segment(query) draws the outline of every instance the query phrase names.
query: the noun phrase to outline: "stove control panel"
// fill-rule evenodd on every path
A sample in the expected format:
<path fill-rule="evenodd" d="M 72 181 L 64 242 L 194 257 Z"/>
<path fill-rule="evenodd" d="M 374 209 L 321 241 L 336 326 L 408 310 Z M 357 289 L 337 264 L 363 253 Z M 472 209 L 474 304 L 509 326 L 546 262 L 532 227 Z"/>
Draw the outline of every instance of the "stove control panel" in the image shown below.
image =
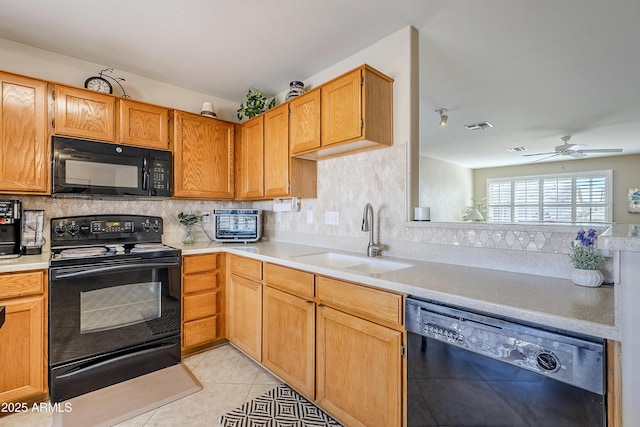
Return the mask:
<path fill-rule="evenodd" d="M 129 221 L 91 221 L 91 232 L 94 233 L 131 232 L 134 230 L 134 226 L 133 222 Z"/>
<path fill-rule="evenodd" d="M 68 244 L 72 242 L 79 244 L 90 244 L 95 241 L 101 240 L 95 244 L 114 239 L 121 240 L 125 239 L 130 242 L 147 241 L 155 241 L 161 238 L 163 230 L 162 217 L 129 215 L 95 215 L 93 216 L 81 216 L 62 218 L 52 218 L 51 223 L 51 240 L 56 244 Z"/>

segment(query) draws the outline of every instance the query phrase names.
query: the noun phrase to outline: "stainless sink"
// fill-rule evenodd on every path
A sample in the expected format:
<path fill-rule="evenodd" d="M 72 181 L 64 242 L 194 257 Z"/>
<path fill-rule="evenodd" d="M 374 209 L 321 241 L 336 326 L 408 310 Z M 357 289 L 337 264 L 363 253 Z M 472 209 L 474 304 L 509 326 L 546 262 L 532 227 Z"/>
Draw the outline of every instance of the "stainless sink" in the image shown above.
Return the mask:
<path fill-rule="evenodd" d="M 346 269 L 365 273 L 378 274 L 403 269 L 413 266 L 410 264 L 392 261 L 371 257 L 361 257 L 330 252 L 311 254 L 292 257 L 292 259 L 306 264 L 330 268 Z"/>

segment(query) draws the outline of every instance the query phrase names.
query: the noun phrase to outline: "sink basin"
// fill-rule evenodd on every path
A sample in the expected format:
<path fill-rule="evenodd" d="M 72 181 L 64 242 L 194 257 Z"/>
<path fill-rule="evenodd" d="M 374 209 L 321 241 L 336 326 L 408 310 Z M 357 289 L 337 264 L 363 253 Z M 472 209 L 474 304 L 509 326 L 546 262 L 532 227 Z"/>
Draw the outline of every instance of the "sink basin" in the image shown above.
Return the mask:
<path fill-rule="evenodd" d="M 409 264 L 385 260 L 378 258 L 361 257 L 329 252 L 313 254 L 297 256 L 291 258 L 300 262 L 321 267 L 345 269 L 353 270 L 358 272 L 376 274 L 403 269 L 413 266 Z"/>

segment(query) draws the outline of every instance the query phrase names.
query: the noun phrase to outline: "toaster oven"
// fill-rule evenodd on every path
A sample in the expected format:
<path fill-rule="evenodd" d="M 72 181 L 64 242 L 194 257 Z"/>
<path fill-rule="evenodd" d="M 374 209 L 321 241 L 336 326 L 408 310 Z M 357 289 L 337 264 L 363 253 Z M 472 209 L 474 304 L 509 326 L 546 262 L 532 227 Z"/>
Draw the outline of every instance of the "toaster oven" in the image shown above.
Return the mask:
<path fill-rule="evenodd" d="M 262 214 L 261 210 L 253 209 L 221 209 L 219 210 L 214 210 L 215 241 L 222 242 L 257 242 L 262 236 Z"/>

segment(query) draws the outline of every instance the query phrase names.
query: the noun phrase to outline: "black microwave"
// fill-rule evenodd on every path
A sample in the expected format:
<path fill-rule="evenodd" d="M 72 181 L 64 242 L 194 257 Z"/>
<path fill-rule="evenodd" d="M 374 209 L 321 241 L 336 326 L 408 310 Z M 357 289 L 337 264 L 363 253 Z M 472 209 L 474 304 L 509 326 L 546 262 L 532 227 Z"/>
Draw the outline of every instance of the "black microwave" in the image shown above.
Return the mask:
<path fill-rule="evenodd" d="M 136 197 L 171 197 L 172 157 L 171 152 L 107 143 L 53 136 L 52 141 L 52 195 L 57 196 L 113 196 Z"/>

